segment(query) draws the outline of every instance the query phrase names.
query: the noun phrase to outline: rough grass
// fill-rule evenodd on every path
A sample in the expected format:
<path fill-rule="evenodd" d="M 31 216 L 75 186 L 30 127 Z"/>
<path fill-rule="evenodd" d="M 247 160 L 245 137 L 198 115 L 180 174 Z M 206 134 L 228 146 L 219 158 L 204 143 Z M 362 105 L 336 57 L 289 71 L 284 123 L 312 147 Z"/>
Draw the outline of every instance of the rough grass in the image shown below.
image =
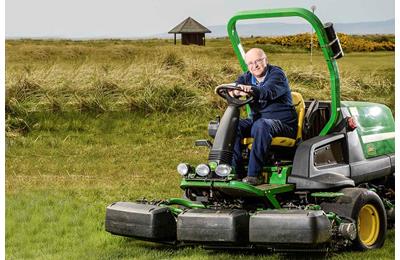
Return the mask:
<path fill-rule="evenodd" d="M 208 47 L 185 46 L 173 46 L 165 41 L 150 41 L 146 42 L 136 41 L 104 41 L 82 42 L 54 41 L 6 41 L 6 60 L 7 64 L 6 77 L 6 125 L 7 135 L 29 131 L 30 127 L 25 115 L 32 112 L 64 112 L 75 111 L 101 113 L 115 111 L 145 112 L 146 113 L 188 111 L 199 114 L 208 113 L 216 109 L 223 109 L 225 103 L 213 93 L 214 87 L 219 84 L 234 81 L 240 72 L 240 67 L 231 49 L 226 40 L 212 40 Z M 341 91 L 343 100 L 360 100 L 384 103 L 394 111 L 394 56 L 392 52 L 377 52 L 375 53 L 352 53 L 339 60 L 341 72 Z M 305 53 L 293 53 L 271 52 L 269 58 L 271 63 L 280 65 L 286 72 L 292 89 L 301 93 L 305 99 L 313 98 L 326 100 L 330 98 L 329 74 L 322 56 L 315 53 L 311 65 L 309 55 Z"/>
<path fill-rule="evenodd" d="M 207 41 L 207 47 L 187 46 L 172 46 L 171 42 L 160 40 L 136 41 L 6 41 L 6 256 L 10 259 L 118 259 L 166 259 L 276 259 L 294 257 L 260 252 L 214 252 L 195 247 L 175 249 L 169 247 L 113 236 L 104 231 L 105 206 L 114 201 L 139 199 L 144 196 L 153 199 L 182 196 L 178 186 L 180 178 L 175 169 L 179 162 L 199 163 L 207 159 L 207 148 L 193 148 L 194 139 L 207 139 L 207 122 L 224 109 L 225 103 L 213 93 L 213 88 L 219 84 L 233 81 L 241 71 L 227 39 Z M 394 53 L 389 52 L 353 53 L 339 61 L 341 72 L 342 98 L 385 103 L 394 110 Z M 305 98 L 329 99 L 329 80 L 322 56 L 314 55 L 312 66 L 309 57 L 304 51 L 294 50 L 286 54 L 287 48 L 276 46 L 269 56 L 271 63 L 281 66 L 287 73 L 293 90 L 301 92 Z M 352 252 L 337 252 L 332 259 L 347 259 L 363 257 L 369 259 L 392 259 L 394 255 L 394 232 L 390 231 L 385 248 L 364 253 Z"/>
<path fill-rule="evenodd" d="M 224 40 L 212 40 L 207 47 L 185 46 L 172 46 L 167 41 L 148 41 L 148 43 L 131 41 L 95 41 L 91 42 L 45 41 L 6 41 L 6 109 L 9 114 L 20 114 L 37 111 L 90 111 L 94 112 L 117 111 L 136 111 L 155 112 L 182 111 L 203 112 L 208 109 L 221 107 L 220 100 L 216 99 L 213 90 L 217 84 L 234 81 L 240 72 L 240 68 L 229 44 Z M 384 103 L 394 110 L 394 52 L 377 52 L 375 53 L 352 53 L 339 60 L 341 72 L 341 87 L 343 100 L 363 100 Z M 318 53 L 314 53 L 312 65 L 308 53 L 291 53 L 271 52 L 269 56 L 270 63 L 280 65 L 287 73 L 292 89 L 301 92 L 305 98 L 329 99 L 329 76 L 324 60 Z"/>

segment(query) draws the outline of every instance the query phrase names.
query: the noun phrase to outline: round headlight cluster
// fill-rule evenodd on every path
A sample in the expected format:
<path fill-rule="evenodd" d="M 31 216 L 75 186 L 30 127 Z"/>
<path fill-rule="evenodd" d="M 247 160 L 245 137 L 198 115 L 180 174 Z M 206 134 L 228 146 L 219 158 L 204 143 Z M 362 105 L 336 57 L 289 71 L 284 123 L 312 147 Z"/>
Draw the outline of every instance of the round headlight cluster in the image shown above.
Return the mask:
<path fill-rule="evenodd" d="M 190 167 L 188 164 L 184 163 L 180 163 L 177 167 L 177 170 L 180 175 L 183 176 L 187 175 L 189 171 Z"/>
<path fill-rule="evenodd" d="M 216 167 L 215 172 L 217 175 L 221 177 L 225 177 L 229 175 L 230 174 L 232 170 L 231 166 L 230 166 L 226 164 L 221 164 Z"/>
<path fill-rule="evenodd" d="M 204 164 L 199 164 L 196 168 L 195 170 L 197 175 L 202 176 L 200 177 L 204 177 L 206 176 L 210 173 L 210 169 L 208 165 Z"/>

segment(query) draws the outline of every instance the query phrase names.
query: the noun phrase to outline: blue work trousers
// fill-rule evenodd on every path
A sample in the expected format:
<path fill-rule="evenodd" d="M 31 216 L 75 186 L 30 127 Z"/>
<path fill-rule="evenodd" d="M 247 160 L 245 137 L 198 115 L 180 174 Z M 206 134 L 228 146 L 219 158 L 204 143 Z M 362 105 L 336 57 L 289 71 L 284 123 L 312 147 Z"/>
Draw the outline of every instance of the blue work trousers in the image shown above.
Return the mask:
<path fill-rule="evenodd" d="M 235 169 L 237 174 L 241 178 L 245 176 L 245 169 L 243 163 L 241 138 L 250 137 L 254 138 L 249 158 L 248 171 L 247 176 L 251 176 L 255 177 L 260 174 L 265 163 L 266 157 L 272 142 L 272 138 L 276 136 L 295 138 L 297 127 L 292 127 L 278 120 L 272 119 L 260 118 L 254 121 L 251 119 L 240 119 L 237 131 L 237 134 L 234 147 L 234 151 L 232 165 Z"/>

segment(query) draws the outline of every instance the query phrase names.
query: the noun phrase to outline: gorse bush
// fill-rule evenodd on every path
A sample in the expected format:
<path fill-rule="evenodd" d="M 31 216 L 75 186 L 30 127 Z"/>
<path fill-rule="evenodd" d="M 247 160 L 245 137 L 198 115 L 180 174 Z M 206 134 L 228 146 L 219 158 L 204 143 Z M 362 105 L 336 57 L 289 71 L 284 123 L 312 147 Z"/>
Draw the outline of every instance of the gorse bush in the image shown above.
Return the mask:
<path fill-rule="evenodd" d="M 355 52 L 365 51 L 369 52 L 374 51 L 395 51 L 395 45 L 394 38 L 389 37 L 373 38 L 363 38 L 355 36 L 346 35 L 346 34 L 339 33 L 338 36 L 340 39 L 341 44 L 344 51 L 357 51 Z"/>
<path fill-rule="evenodd" d="M 383 51 L 395 51 L 395 43 L 393 35 L 386 35 L 373 37 L 373 36 L 364 37 L 349 35 L 341 33 L 337 33 L 342 47 L 345 52 L 360 52 Z M 293 47 L 307 49 L 311 49 L 311 41 L 310 43 L 311 34 L 307 33 L 292 35 L 288 36 L 266 37 L 258 37 L 245 41 L 249 44 L 261 46 L 267 44 L 271 45 L 275 45 L 287 47 Z M 316 35 L 314 33 L 313 38 L 313 48 L 319 48 L 319 43 Z"/>

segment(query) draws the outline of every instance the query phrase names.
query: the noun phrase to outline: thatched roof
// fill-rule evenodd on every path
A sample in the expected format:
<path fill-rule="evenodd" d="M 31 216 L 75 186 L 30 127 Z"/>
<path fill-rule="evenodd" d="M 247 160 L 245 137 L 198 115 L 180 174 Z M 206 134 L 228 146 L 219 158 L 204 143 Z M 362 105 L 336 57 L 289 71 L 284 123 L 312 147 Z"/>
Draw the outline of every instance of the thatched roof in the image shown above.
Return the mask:
<path fill-rule="evenodd" d="M 192 18 L 190 17 L 189 17 L 176 26 L 171 30 L 167 33 L 211 33 L 211 31 L 202 25 Z"/>

